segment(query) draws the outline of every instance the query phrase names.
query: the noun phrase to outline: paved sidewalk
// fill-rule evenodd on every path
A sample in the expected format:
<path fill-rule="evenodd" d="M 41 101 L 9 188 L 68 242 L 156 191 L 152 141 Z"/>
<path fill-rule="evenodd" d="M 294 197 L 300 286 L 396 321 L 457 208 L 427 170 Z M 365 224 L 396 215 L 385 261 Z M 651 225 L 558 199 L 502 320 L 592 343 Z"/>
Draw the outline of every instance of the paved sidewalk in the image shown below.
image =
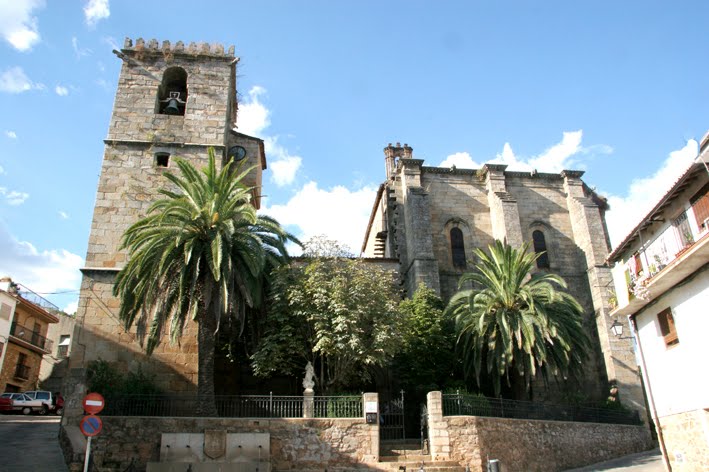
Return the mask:
<path fill-rule="evenodd" d="M 47 416 L 31 416 L 1 415 L 0 420 L 0 469 L 4 472 L 26 472 L 30 471 L 45 472 L 67 472 L 68 470 L 64 462 L 58 439 L 60 417 Z"/>
<path fill-rule="evenodd" d="M 604 462 L 581 468 L 574 469 L 566 472 L 584 472 L 605 471 L 628 472 L 666 472 L 659 448 L 653 450 L 630 455 Z"/>

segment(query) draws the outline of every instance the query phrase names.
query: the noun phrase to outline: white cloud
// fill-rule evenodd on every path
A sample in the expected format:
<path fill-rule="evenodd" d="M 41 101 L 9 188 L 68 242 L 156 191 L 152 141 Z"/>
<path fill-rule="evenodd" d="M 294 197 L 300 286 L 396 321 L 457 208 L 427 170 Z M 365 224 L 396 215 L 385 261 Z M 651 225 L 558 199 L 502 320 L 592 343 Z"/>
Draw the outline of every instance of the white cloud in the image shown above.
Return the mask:
<path fill-rule="evenodd" d="M 263 132 L 270 124 L 270 112 L 260 100 L 261 96 L 266 94 L 266 90 L 260 86 L 254 86 L 248 91 L 248 96 L 239 106 L 237 121 L 237 128 L 240 133 L 258 137 L 262 137 Z"/>
<path fill-rule="evenodd" d="M 58 85 L 55 87 L 55 91 L 57 95 L 62 96 L 66 96 L 69 94 L 69 90 L 65 87 L 60 85 Z"/>
<path fill-rule="evenodd" d="M 65 212 L 63 211 L 59 211 L 58 213 L 61 218 L 67 220 L 65 219 L 69 219 L 69 215 Z"/>
<path fill-rule="evenodd" d="M 119 50 L 122 48 L 121 47 L 116 39 L 110 36 L 105 36 L 100 40 L 105 44 L 106 44 L 111 47 L 111 49 Z"/>
<path fill-rule="evenodd" d="M 84 12 L 86 22 L 88 26 L 92 27 L 96 25 L 98 21 L 108 18 L 110 15 L 109 0 L 88 0 L 83 10 Z"/>
<path fill-rule="evenodd" d="M 303 158 L 291 153 L 287 148 L 279 144 L 277 135 L 269 136 L 266 130 L 270 125 L 270 111 L 259 98 L 266 95 L 266 89 L 260 86 L 254 86 L 249 91 L 247 96 L 240 105 L 237 119 L 238 131 L 245 134 L 262 138 L 269 163 L 269 168 L 271 172 L 271 180 L 279 187 L 290 185 L 294 182 L 297 174 L 302 165 Z"/>
<path fill-rule="evenodd" d="M 64 290 L 79 289 L 81 275 L 79 270 L 83 264 L 83 258 L 64 249 L 56 249 L 39 251 L 34 245 L 26 241 L 19 241 L 7 231 L 4 226 L 0 224 L 0 245 L 3 249 L 0 253 L 0 274 L 10 276 L 14 281 L 22 284 L 34 291 L 40 293 L 49 293 Z"/>
<path fill-rule="evenodd" d="M 620 243 L 625 237 L 653 207 L 690 166 L 698 154 L 698 142 L 690 139 L 685 146 L 678 150 L 671 152 L 660 168 L 653 175 L 633 180 L 625 196 L 609 195 L 608 200 L 611 210 L 606 213 L 606 221 L 613 248 Z"/>
<path fill-rule="evenodd" d="M 79 59 L 82 57 L 89 56 L 92 52 L 92 50 L 87 48 L 81 48 L 79 45 L 77 37 L 72 37 L 72 47 L 74 51 L 76 58 Z"/>
<path fill-rule="evenodd" d="M 21 67 L 15 66 L 4 71 L 0 76 L 0 91 L 10 93 L 20 93 L 34 89 L 44 89 L 44 84 L 33 83 L 26 75 Z"/>
<path fill-rule="evenodd" d="M 319 189 L 317 183 L 311 181 L 302 187 L 286 204 L 264 207 L 263 212 L 274 217 L 283 225 L 297 226 L 300 231 L 293 231 L 298 237 L 304 240 L 317 235 L 324 234 L 330 239 L 336 240 L 348 246 L 354 253 L 358 254 L 361 248 L 370 213 L 376 194 L 376 188 L 368 186 L 355 190 L 350 190 L 342 186 L 337 186 L 329 190 Z"/>
<path fill-rule="evenodd" d="M 266 137 L 264 147 L 267 155 L 271 161 L 269 165 L 272 174 L 271 179 L 276 185 L 280 187 L 292 184 L 295 179 L 297 171 L 301 168 L 302 158 L 296 155 L 291 155 L 287 149 L 279 145 L 277 141 L 277 137 Z"/>
<path fill-rule="evenodd" d="M 17 139 L 17 133 L 11 130 L 6 130 L 5 133 L 6 136 L 11 139 Z"/>
<path fill-rule="evenodd" d="M 67 304 L 63 309 L 64 312 L 71 315 L 75 314 L 78 308 L 78 299 Z"/>
<path fill-rule="evenodd" d="M 29 194 L 24 192 L 20 192 L 8 189 L 4 187 L 0 187 L 0 196 L 8 205 L 15 206 L 19 205 L 25 202 L 29 196 Z"/>
<path fill-rule="evenodd" d="M 113 88 L 109 82 L 103 79 L 99 79 L 95 81 L 97 85 L 106 91 L 111 91 Z"/>
<path fill-rule="evenodd" d="M 559 172 L 565 169 L 584 167 L 575 157 L 580 155 L 607 154 L 612 153 L 612 147 L 603 144 L 586 147 L 581 146 L 583 131 L 578 129 L 577 131 L 563 132 L 562 141 L 550 147 L 540 154 L 529 157 L 521 157 L 516 155 L 512 149 L 510 143 L 505 143 L 501 152 L 496 155 L 494 159 L 482 162 L 476 162 L 468 152 L 459 152 L 448 156 L 439 166 L 444 167 L 454 166 L 462 168 L 481 168 L 485 163 L 506 164 L 511 171 L 530 171 L 534 169 L 540 172 Z"/>
<path fill-rule="evenodd" d="M 34 11 L 44 7 L 44 0 L 0 0 L 0 35 L 16 49 L 23 52 L 28 51 L 40 40 L 40 36 L 37 24 L 37 18 L 33 15 Z"/>

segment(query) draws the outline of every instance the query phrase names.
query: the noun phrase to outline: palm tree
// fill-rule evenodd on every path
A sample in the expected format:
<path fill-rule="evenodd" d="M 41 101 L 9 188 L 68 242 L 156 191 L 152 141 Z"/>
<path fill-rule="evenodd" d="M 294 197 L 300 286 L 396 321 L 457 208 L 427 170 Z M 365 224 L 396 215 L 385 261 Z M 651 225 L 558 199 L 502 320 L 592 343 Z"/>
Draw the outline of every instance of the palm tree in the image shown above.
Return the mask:
<path fill-rule="evenodd" d="M 566 378 L 580 372 L 589 343 L 582 324 L 582 307 L 567 291 L 565 281 L 557 274 L 541 273 L 529 275 L 539 255 L 527 253 L 527 245 L 519 251 L 497 240 L 489 249 L 489 255 L 480 249 L 475 250 L 478 261 L 475 271 L 462 275 L 459 284 L 459 291 L 450 301 L 447 309 L 456 319 L 459 346 L 463 349 L 466 375 L 474 373 L 478 386 L 482 372 L 492 381 L 496 397 L 500 395 L 502 379 L 511 387 L 510 376 L 516 385 L 523 378 L 525 391 L 529 390 L 532 379 L 539 371 L 546 381 L 549 375 Z M 461 287 L 471 284 L 473 288 L 461 291 Z"/>
<path fill-rule="evenodd" d="M 149 355 L 158 344 L 164 327 L 168 325 L 171 342 L 179 339 L 188 320 L 198 321 L 198 415 L 216 416 L 214 396 L 214 369 L 215 335 L 224 316 L 233 316 L 243 325 L 246 308 L 261 304 L 261 286 L 267 270 L 285 262 L 288 257 L 285 245 L 289 241 L 298 242 L 272 218 L 257 215 L 251 200 L 251 189 L 243 184 L 243 179 L 250 169 L 241 172 L 229 162 L 219 172 L 216 167 L 214 150 L 209 148 L 209 163 L 201 172 L 185 160 L 175 159 L 182 175 L 163 174 L 178 190 L 159 190 L 163 196 L 150 207 L 147 216 L 134 224 L 123 234 L 122 249 L 128 249 L 129 260 L 117 276 L 114 293 L 121 301 L 119 316 L 127 330 L 137 321 L 147 327 L 146 351 Z"/>

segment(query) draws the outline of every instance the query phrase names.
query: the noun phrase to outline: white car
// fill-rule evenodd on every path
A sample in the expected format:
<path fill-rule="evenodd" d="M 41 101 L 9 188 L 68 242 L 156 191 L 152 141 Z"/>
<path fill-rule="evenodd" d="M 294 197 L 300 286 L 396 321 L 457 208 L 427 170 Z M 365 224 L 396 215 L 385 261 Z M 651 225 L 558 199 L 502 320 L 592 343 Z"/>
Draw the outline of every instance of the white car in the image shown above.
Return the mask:
<path fill-rule="evenodd" d="M 34 399 L 23 393 L 3 393 L 2 397 L 12 399 L 12 410 L 17 411 L 21 411 L 23 414 L 28 415 L 34 411 L 43 414 L 47 413 L 49 410 L 41 399 Z"/>

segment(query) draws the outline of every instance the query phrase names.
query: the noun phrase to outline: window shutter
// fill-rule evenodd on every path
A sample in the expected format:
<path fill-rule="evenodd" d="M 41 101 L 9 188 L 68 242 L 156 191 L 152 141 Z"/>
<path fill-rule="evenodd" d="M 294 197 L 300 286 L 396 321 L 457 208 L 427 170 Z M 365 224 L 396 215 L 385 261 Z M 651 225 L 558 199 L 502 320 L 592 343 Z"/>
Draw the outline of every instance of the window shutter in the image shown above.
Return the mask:
<path fill-rule="evenodd" d="M 709 218 L 709 183 L 708 183 L 690 199 L 690 201 L 695 217 L 698 226 L 701 230 L 705 230 L 709 229 L 705 223 Z"/>

